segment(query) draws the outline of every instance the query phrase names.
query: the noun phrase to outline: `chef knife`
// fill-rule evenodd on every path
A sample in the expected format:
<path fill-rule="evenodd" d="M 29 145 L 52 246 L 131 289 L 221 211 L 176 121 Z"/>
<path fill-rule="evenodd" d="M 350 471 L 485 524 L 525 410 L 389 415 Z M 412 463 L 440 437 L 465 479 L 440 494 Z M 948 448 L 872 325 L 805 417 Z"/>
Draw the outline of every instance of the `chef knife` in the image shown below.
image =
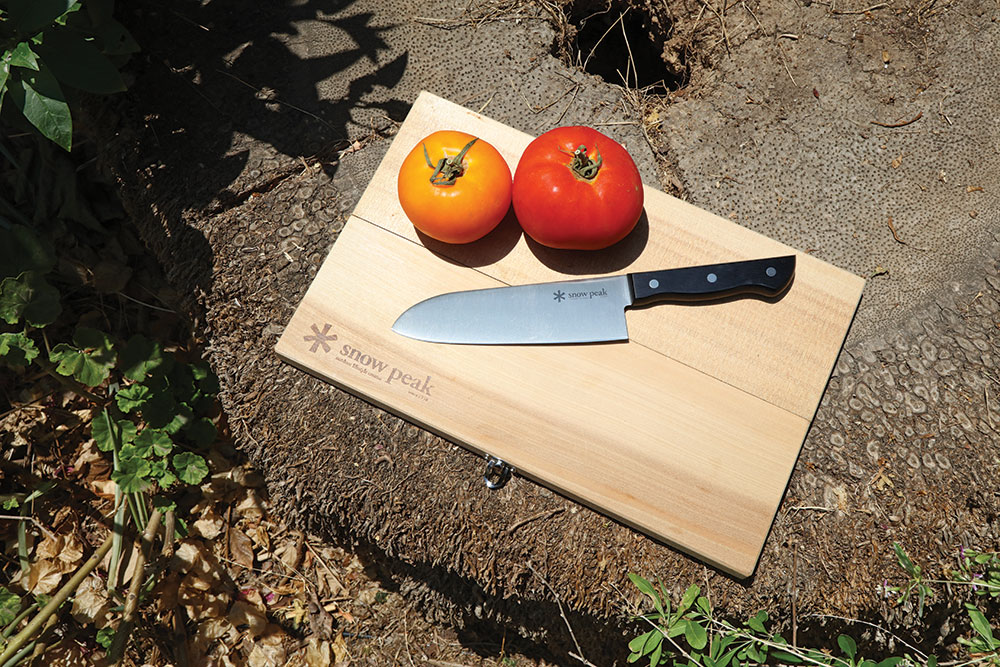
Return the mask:
<path fill-rule="evenodd" d="M 415 304 L 400 315 L 392 327 L 393 331 L 408 337 L 430 342 L 460 344 L 562 344 L 628 340 L 625 309 L 665 301 L 685 303 L 709 301 L 744 295 L 775 298 L 788 288 L 795 271 L 795 255 L 628 274 L 608 277 L 482 289 L 441 294 Z"/>

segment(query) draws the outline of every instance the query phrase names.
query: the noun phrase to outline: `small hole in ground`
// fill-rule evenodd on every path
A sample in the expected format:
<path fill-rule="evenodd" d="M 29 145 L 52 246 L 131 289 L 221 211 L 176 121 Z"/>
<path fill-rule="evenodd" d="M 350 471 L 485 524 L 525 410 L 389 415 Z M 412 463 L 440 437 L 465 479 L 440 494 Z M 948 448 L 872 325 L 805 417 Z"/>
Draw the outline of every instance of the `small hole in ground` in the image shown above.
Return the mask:
<path fill-rule="evenodd" d="M 576 64 L 589 73 L 599 76 L 609 83 L 639 89 L 658 86 L 675 91 L 683 85 L 686 72 L 674 72 L 664 63 L 663 54 L 670 26 L 664 26 L 637 7 L 613 4 L 601 7 L 591 2 L 577 2 L 568 8 L 568 20 L 576 30 L 571 48 Z"/>

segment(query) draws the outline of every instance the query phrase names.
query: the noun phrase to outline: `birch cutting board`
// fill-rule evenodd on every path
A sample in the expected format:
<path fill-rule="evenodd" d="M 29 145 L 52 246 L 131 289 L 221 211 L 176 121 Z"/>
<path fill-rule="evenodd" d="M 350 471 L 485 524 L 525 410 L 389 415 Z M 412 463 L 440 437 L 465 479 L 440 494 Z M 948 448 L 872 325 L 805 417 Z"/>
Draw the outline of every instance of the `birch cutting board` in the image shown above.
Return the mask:
<path fill-rule="evenodd" d="M 499 457 L 527 476 L 741 578 L 753 572 L 791 472 L 860 299 L 864 280 L 646 185 L 645 212 L 633 234 L 612 249 L 590 253 L 552 251 L 525 239 L 511 213 L 488 237 L 467 246 L 448 246 L 418 235 L 399 206 L 395 178 L 403 157 L 425 136 L 439 129 L 463 130 L 494 144 L 513 170 L 530 136 L 424 92 L 416 101 L 357 206 L 277 344 L 279 357 L 474 451 Z M 747 299 L 708 305 L 663 305 L 627 312 L 630 339 L 627 343 L 563 346 L 478 346 L 433 344 L 404 338 L 389 329 L 399 314 L 416 302 L 443 292 L 748 259 L 796 253 L 796 278 L 784 297 L 775 302 Z"/>

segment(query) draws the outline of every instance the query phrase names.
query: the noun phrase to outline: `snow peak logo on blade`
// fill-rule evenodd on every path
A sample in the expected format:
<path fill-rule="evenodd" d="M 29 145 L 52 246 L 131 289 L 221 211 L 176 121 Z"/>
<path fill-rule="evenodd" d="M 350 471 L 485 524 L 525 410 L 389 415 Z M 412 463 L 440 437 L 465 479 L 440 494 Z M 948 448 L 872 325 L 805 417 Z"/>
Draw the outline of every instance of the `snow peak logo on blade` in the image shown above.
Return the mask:
<path fill-rule="evenodd" d="M 587 290 L 566 292 L 559 290 L 553 293 L 553 299 L 557 302 L 561 302 L 565 300 L 575 300 L 599 298 L 608 296 L 607 289 L 603 288 L 599 290 Z"/>

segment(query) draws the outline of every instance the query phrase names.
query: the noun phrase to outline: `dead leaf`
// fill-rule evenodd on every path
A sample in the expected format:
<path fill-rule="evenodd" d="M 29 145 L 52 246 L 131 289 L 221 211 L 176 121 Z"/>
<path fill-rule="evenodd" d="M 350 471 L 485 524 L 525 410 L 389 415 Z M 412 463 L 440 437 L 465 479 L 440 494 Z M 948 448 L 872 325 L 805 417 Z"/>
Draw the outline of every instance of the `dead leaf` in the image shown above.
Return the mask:
<path fill-rule="evenodd" d="M 47 533 L 42 541 L 37 545 L 35 553 L 36 558 L 40 559 L 53 560 L 58 558 L 59 554 L 62 549 L 65 538 L 61 535 L 56 535 L 51 533 Z"/>
<path fill-rule="evenodd" d="M 229 545 L 231 558 L 242 567 L 249 569 L 253 568 L 254 556 L 251 539 L 240 528 L 231 527 L 229 531 Z"/>
<path fill-rule="evenodd" d="M 264 515 L 264 506 L 260 498 L 255 489 L 247 488 L 242 490 L 241 498 L 234 508 L 234 514 L 249 521 L 260 521 Z"/>
<path fill-rule="evenodd" d="M 255 638 L 261 635 L 265 630 L 268 623 L 266 618 L 262 612 L 255 606 L 245 601 L 237 600 L 230 609 L 227 618 L 238 630 L 247 632 L 250 636 Z"/>
<path fill-rule="evenodd" d="M 279 557 L 282 564 L 291 571 L 297 571 L 301 562 L 303 553 L 303 543 L 300 535 L 288 542 L 275 552 Z"/>
<path fill-rule="evenodd" d="M 329 667 L 331 664 L 331 649 L 330 642 L 324 640 L 321 643 L 315 636 L 310 636 L 308 640 L 304 656 L 307 667 Z"/>
<path fill-rule="evenodd" d="M 273 667 L 277 665 L 283 665 L 287 662 L 286 655 L 282 640 L 284 634 L 278 626 L 269 624 L 266 632 L 255 644 L 247 660 L 247 667 Z"/>
<path fill-rule="evenodd" d="M 85 624 L 92 624 L 98 629 L 102 628 L 107 625 L 110 619 L 109 612 L 111 608 L 104 584 L 97 576 L 90 576 L 82 582 L 75 594 L 71 608 L 71 614 L 78 623 Z"/>
<path fill-rule="evenodd" d="M 967 186 L 966 191 L 967 193 L 978 192 L 982 192 L 983 188 L 980 186 L 973 186 L 969 185 L 971 186 Z"/>
<path fill-rule="evenodd" d="M 224 518 L 212 511 L 206 513 L 192 524 L 192 533 L 197 536 L 200 536 L 208 540 L 213 540 L 221 534 L 224 526 Z"/>
<path fill-rule="evenodd" d="M 206 553 L 200 541 L 191 539 L 185 539 L 178 544 L 169 565 L 172 570 L 187 573 L 193 571 L 204 573 L 208 573 L 211 569 L 206 557 Z"/>
<path fill-rule="evenodd" d="M 102 459 L 100 452 L 92 438 L 80 446 L 78 455 L 73 464 L 74 468 L 79 469 L 85 465 Z M 87 415 L 84 421 L 90 421 L 89 409 Z"/>
<path fill-rule="evenodd" d="M 199 575 L 191 571 L 181 582 L 178 588 L 178 602 L 184 606 L 189 616 L 196 620 L 225 617 L 231 599 L 228 594 L 213 591 L 213 581 Z"/>
<path fill-rule="evenodd" d="M 901 165 L 902 159 L 902 154 L 891 161 L 891 166 L 893 169 L 897 169 Z"/>
<path fill-rule="evenodd" d="M 21 582 L 23 588 L 34 595 L 47 595 L 53 592 L 58 587 L 63 575 L 58 561 L 43 559 L 33 562 Z"/>
<path fill-rule="evenodd" d="M 75 570 L 78 565 L 83 559 L 84 554 L 82 545 L 79 539 L 73 533 L 65 536 L 63 548 L 58 555 L 58 560 L 71 569 Z"/>
<path fill-rule="evenodd" d="M 881 54 L 883 63 L 888 64 L 890 61 L 890 55 L 888 51 L 887 50 L 883 50 Z"/>
<path fill-rule="evenodd" d="M 335 667 L 342 667 L 350 664 L 352 658 L 348 650 L 347 644 L 343 637 L 343 633 L 339 632 L 332 643 L 332 647 L 334 656 L 334 663 Z"/>

